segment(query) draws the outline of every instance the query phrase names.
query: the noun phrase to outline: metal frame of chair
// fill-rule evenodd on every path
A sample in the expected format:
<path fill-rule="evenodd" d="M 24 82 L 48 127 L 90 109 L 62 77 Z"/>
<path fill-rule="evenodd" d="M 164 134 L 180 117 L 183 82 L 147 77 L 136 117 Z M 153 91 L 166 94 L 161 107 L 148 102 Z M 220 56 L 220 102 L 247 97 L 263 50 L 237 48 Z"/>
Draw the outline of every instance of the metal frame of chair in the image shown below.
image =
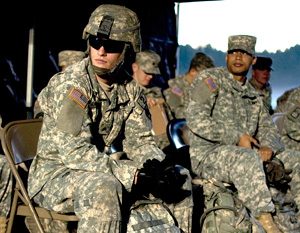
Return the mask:
<path fill-rule="evenodd" d="M 1 135 L 1 142 L 3 150 L 8 162 L 13 175 L 15 179 L 13 199 L 11 206 L 11 210 L 7 229 L 7 233 L 11 233 L 15 215 L 34 217 L 33 218 L 36 224 L 40 233 L 44 233 L 43 227 L 39 218 L 47 218 L 55 220 L 70 221 L 79 221 L 75 214 L 61 214 L 54 211 L 50 211 L 44 208 L 38 206 L 32 202 L 29 196 L 25 185 L 24 184 L 24 177 L 22 177 L 18 169 L 23 169 L 27 174 L 29 169 L 30 163 L 33 159 L 36 153 L 38 140 L 42 124 L 42 119 L 28 119 L 26 120 L 12 121 L 5 126 Z"/>

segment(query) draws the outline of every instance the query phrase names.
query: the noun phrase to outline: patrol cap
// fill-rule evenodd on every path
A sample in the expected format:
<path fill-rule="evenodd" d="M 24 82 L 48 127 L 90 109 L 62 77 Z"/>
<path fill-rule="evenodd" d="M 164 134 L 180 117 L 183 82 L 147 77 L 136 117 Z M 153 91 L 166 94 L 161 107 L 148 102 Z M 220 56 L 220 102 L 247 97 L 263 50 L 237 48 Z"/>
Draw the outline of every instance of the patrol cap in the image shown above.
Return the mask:
<path fill-rule="evenodd" d="M 60 52 L 59 51 L 58 58 L 58 64 L 60 67 L 64 66 L 68 66 L 72 64 L 81 61 L 84 57 L 85 59 L 85 53 L 83 51 L 69 50 L 64 50 Z"/>
<path fill-rule="evenodd" d="M 150 74 L 160 74 L 159 65 L 159 63 L 161 60 L 160 56 L 158 54 L 151 50 L 145 50 L 143 51 L 138 53 L 137 52 L 135 61 L 144 72 Z"/>
<path fill-rule="evenodd" d="M 268 57 L 257 57 L 257 61 L 256 62 L 252 67 L 252 69 L 267 70 L 269 71 L 274 69 L 271 68 L 272 63 L 272 59 Z"/>
<path fill-rule="evenodd" d="M 247 35 L 233 35 L 235 36 L 230 36 L 228 39 L 228 52 L 232 51 L 233 50 L 242 50 L 248 53 L 253 56 L 255 55 L 255 51 L 256 37 Z"/>
<path fill-rule="evenodd" d="M 195 54 L 191 61 L 190 67 L 195 67 L 203 69 L 212 68 L 210 67 L 215 67 L 215 63 L 213 59 L 209 56 L 201 52 L 199 52 Z"/>

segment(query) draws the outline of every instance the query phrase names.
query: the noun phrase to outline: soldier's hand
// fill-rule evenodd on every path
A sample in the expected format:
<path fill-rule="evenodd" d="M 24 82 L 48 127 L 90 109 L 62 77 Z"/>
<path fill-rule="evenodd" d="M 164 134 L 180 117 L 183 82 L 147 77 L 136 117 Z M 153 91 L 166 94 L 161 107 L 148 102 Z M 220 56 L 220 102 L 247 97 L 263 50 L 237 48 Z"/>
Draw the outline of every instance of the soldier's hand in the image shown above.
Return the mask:
<path fill-rule="evenodd" d="M 274 187 L 280 190 L 284 190 L 284 189 L 288 188 L 288 184 L 291 180 L 291 176 L 290 175 L 292 171 L 292 170 L 285 169 L 283 164 L 279 159 L 275 158 L 274 159 L 267 161 L 263 163 L 264 167 L 265 174 L 266 174 L 267 183 L 270 187 Z"/>
<path fill-rule="evenodd" d="M 237 144 L 237 146 L 244 147 L 252 149 L 252 144 L 253 144 L 258 147 L 259 147 L 259 145 L 256 139 L 251 136 L 247 135 L 248 134 L 243 134 L 240 139 L 240 140 Z"/>
<path fill-rule="evenodd" d="M 258 153 L 261 155 L 263 163 L 264 162 L 269 161 L 272 157 L 273 153 L 273 150 L 269 147 L 262 147 L 258 149 Z"/>
<path fill-rule="evenodd" d="M 156 105 L 156 101 L 151 97 L 147 97 L 147 104 L 149 108 L 155 106 Z"/>
<path fill-rule="evenodd" d="M 182 187 L 186 180 L 188 176 L 180 174 L 180 167 L 173 164 L 170 164 L 165 161 L 161 162 L 155 159 L 151 159 L 153 160 L 148 160 L 143 164 L 143 168 L 138 172 L 137 177 L 137 181 L 135 187 L 137 194 L 146 196 L 152 193 L 156 198 L 160 198 L 167 203 L 174 203 L 179 202 L 186 197 L 190 195 L 190 191 L 183 190 Z"/>

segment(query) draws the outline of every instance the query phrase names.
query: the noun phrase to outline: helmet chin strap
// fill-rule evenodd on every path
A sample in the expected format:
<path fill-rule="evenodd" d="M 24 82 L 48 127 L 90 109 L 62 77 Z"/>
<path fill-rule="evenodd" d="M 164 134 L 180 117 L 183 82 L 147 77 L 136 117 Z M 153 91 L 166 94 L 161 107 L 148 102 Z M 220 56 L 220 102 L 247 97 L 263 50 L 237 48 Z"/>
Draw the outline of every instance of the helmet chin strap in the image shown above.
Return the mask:
<path fill-rule="evenodd" d="M 124 48 L 119 58 L 119 60 L 117 64 L 111 69 L 102 68 L 94 65 L 92 63 L 92 67 L 96 74 L 102 78 L 105 78 L 102 76 L 107 76 L 111 81 L 118 72 L 121 66 L 123 65 L 125 58 L 126 51 L 128 50 L 129 46 L 128 44 L 125 44 Z M 90 47 L 89 43 L 88 46 Z"/>

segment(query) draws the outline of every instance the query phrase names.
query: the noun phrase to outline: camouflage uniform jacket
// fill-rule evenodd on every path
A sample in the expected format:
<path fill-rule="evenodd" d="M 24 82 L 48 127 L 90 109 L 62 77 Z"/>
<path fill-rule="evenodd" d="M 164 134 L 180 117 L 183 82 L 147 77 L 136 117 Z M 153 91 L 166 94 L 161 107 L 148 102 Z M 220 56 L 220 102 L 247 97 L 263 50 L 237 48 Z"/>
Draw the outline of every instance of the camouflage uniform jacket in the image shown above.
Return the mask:
<path fill-rule="evenodd" d="M 277 105 L 275 109 L 275 113 L 281 112 L 285 112 L 286 110 L 286 105 L 287 107 L 286 103 L 291 93 L 293 93 L 293 91 L 297 88 L 293 88 L 289 90 L 288 90 L 277 99 Z"/>
<path fill-rule="evenodd" d="M 265 88 L 262 90 L 261 90 L 256 86 L 252 77 L 249 80 L 250 84 L 257 90 L 259 94 L 262 98 L 267 108 L 267 109 L 272 111 L 271 101 L 272 89 L 272 88 L 269 82 L 267 83 Z"/>
<path fill-rule="evenodd" d="M 39 140 L 37 154 L 30 168 L 28 181 L 29 193 L 31 198 L 40 191 L 45 183 L 49 180 L 67 173 L 71 170 L 111 173 L 130 191 L 136 170 L 148 159 L 155 158 L 162 160 L 164 155 L 155 144 L 151 131 L 151 123 L 145 97 L 141 89 L 128 73 L 121 69 L 116 78 L 119 83 L 114 83 L 109 99 L 100 86 L 91 67 L 89 57 L 72 67 L 53 76 L 46 87 L 40 93 L 38 99 L 44 115 L 43 124 Z M 109 148 L 117 144 L 119 149 L 126 153 L 124 160 L 112 156 L 119 153 L 110 155 Z"/>
<path fill-rule="evenodd" d="M 300 87 L 298 87 L 291 92 L 289 97 L 284 105 L 284 112 L 286 113 L 284 121 L 284 125 L 282 135 L 283 133 L 283 140 L 287 148 L 300 151 Z"/>
<path fill-rule="evenodd" d="M 187 79 L 185 73 L 184 75 L 180 75 L 168 81 L 169 88 L 163 91 L 167 104 L 169 105 L 172 112 L 176 119 L 177 118 L 185 118 L 185 111 L 188 104 L 188 96 L 190 85 L 190 84 Z"/>
<path fill-rule="evenodd" d="M 243 85 L 235 80 L 233 76 L 225 67 L 208 69 L 200 72 L 192 84 L 190 94 L 190 102 L 187 109 L 187 126 L 191 129 L 190 140 L 190 149 L 192 165 L 194 169 L 199 166 L 199 163 L 209 155 L 211 151 L 221 145 L 231 145 L 235 146 L 239 141 L 243 133 L 247 134 L 257 139 L 262 147 L 267 146 L 272 148 L 274 152 L 284 149 L 284 145 L 280 140 L 279 132 L 275 126 L 262 101 L 255 89 L 249 83 L 247 79 Z"/>

